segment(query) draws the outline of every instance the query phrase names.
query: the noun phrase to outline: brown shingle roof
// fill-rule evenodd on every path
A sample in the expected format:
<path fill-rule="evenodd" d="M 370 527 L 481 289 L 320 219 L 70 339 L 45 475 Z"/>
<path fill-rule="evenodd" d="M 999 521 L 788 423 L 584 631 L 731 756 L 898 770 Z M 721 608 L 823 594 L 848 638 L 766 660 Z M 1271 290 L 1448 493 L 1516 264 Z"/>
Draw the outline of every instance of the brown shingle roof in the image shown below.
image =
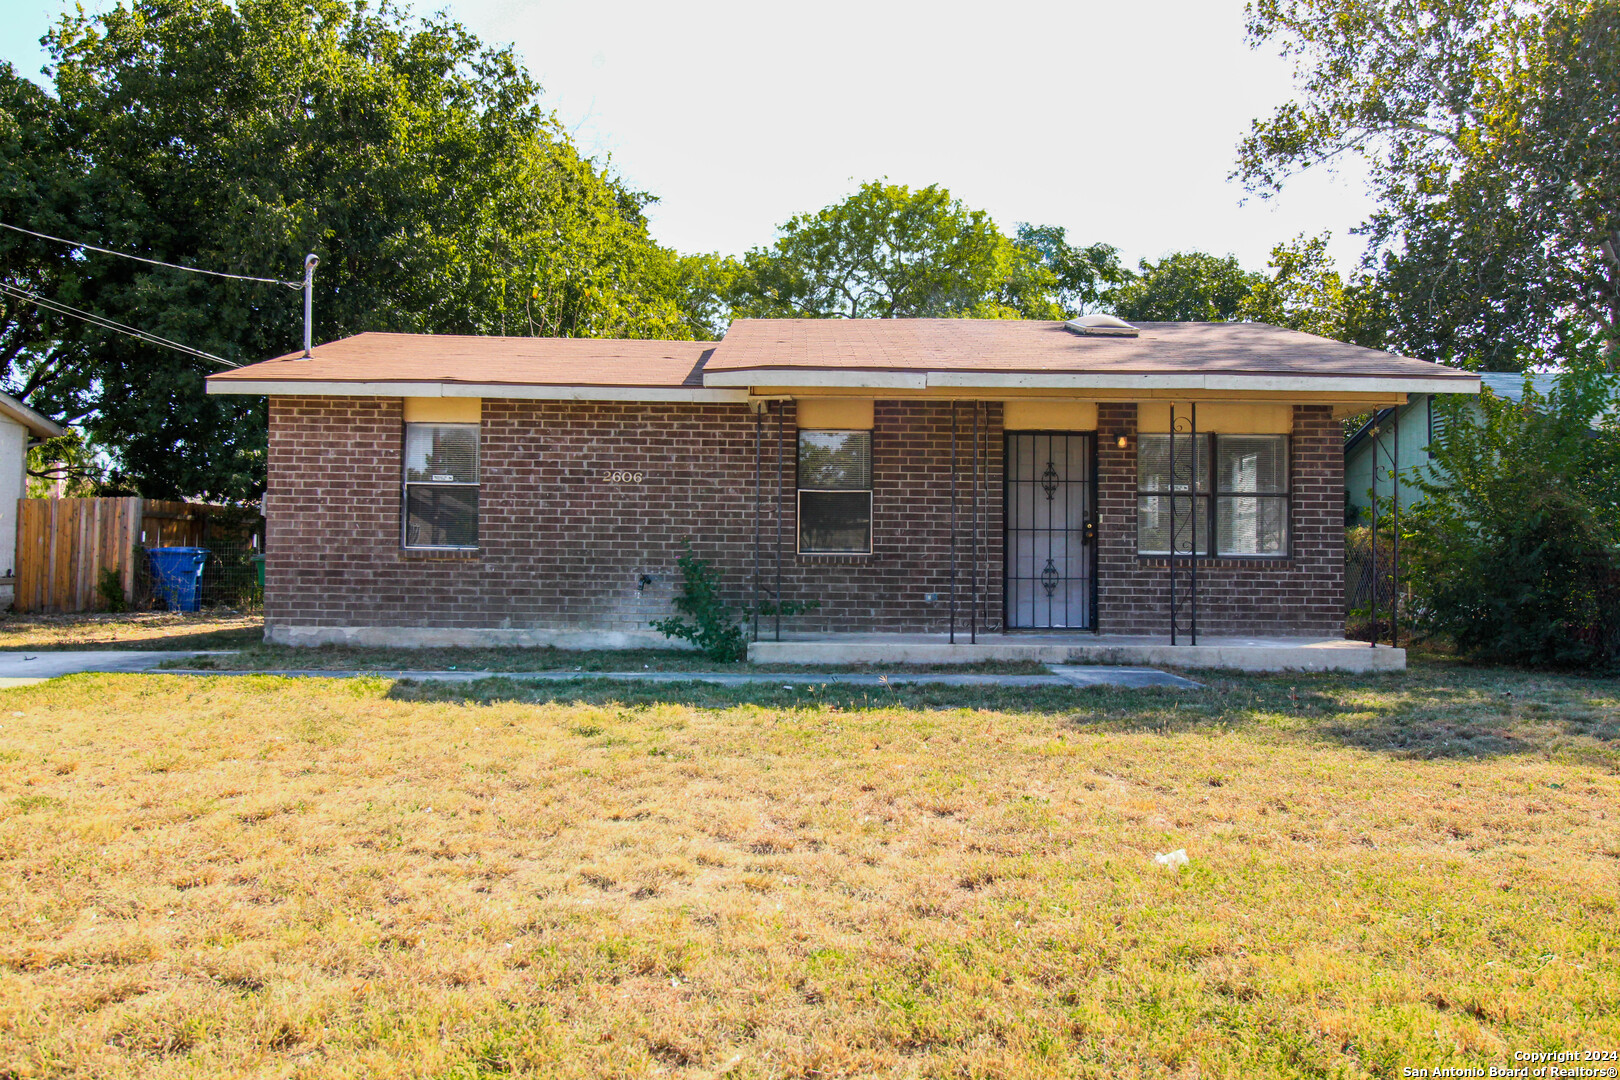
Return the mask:
<path fill-rule="evenodd" d="M 384 382 L 416 382 L 546 386 L 701 387 L 702 362 L 716 343 L 680 341 L 364 333 L 315 347 L 310 361 L 296 353 L 210 376 L 212 384 L 240 381 Z"/>
<path fill-rule="evenodd" d="M 1475 378 L 1471 373 L 1261 323 L 1140 323 L 1138 337 L 1079 336 L 1059 322 L 1022 320 L 930 319 L 878 320 L 743 319 L 735 321 L 704 368 L 706 372 L 785 368 L 1018 372 L 1173 373 L 1441 377 Z"/>

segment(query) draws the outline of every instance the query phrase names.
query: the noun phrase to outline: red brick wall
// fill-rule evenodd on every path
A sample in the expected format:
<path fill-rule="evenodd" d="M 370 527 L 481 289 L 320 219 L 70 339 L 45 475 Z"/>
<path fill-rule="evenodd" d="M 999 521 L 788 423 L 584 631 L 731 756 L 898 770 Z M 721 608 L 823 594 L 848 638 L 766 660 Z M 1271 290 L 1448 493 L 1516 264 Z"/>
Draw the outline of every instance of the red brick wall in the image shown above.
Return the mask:
<path fill-rule="evenodd" d="M 1343 632 L 1343 434 L 1329 406 L 1295 406 L 1291 454 L 1292 486 L 1290 554 L 1287 558 L 1202 560 L 1198 570 L 1198 629 L 1212 635 L 1337 635 Z M 1103 633 L 1169 635 L 1169 563 L 1163 558 L 1140 558 L 1136 553 L 1136 405 L 1106 403 L 1099 408 L 1099 432 L 1129 435 L 1129 446 L 1120 451 L 1109 438 L 1099 438 L 1099 609 Z"/>
<path fill-rule="evenodd" d="M 478 553 L 409 553 L 400 548 L 402 404 L 398 399 L 276 397 L 271 399 L 266 611 L 271 627 L 414 627 L 462 629 L 547 629 L 649 632 L 648 622 L 668 612 L 682 538 L 721 568 L 729 598 L 739 610 L 750 600 L 754 545 L 754 415 L 743 405 L 484 401 Z M 950 405 L 881 400 L 874 409 L 874 553 L 869 556 L 796 556 L 793 404 L 785 403 L 781 580 L 785 600 L 820 602 L 818 611 L 782 620 L 784 631 L 943 631 L 949 612 Z M 1295 408 L 1293 551 L 1287 560 L 1214 560 L 1201 569 L 1200 630 L 1209 633 L 1337 633 L 1342 627 L 1342 456 L 1338 427 L 1327 408 Z M 1164 633 L 1168 626 L 1165 562 L 1135 555 L 1135 406 L 1102 405 L 1099 430 L 1131 435 L 1125 452 L 1099 438 L 1099 617 L 1104 633 Z M 1002 616 L 1001 407 L 987 406 L 979 627 L 999 630 Z M 767 595 L 776 583 L 776 417 L 765 421 L 761 575 Z M 966 403 L 961 408 L 958 628 L 969 621 L 968 492 L 971 437 Z M 641 471 L 641 484 L 605 484 L 608 470 Z"/>
<path fill-rule="evenodd" d="M 271 401 L 266 610 L 271 626 L 334 627 L 546 628 L 649 632 L 649 621 L 668 612 L 683 538 L 722 569 L 729 598 L 740 611 L 750 600 L 754 549 L 755 418 L 745 405 L 484 401 L 481 439 L 480 550 L 466 554 L 406 552 L 400 547 L 402 404 L 396 399 L 275 397 Z M 945 629 L 949 613 L 949 404 L 878 402 L 873 443 L 874 551 L 870 556 L 797 556 L 793 404 L 787 402 L 783 430 L 782 596 L 789 601 L 820 601 L 817 611 L 783 620 L 784 632 L 831 630 L 906 631 Z M 980 628 L 1000 628 L 1001 407 L 989 405 L 983 445 L 986 500 L 982 509 Z M 765 421 L 760 570 L 766 595 L 776 584 L 776 418 Z M 968 626 L 968 406 L 962 407 L 959 623 Z M 605 484 L 608 470 L 642 471 L 640 484 Z"/>

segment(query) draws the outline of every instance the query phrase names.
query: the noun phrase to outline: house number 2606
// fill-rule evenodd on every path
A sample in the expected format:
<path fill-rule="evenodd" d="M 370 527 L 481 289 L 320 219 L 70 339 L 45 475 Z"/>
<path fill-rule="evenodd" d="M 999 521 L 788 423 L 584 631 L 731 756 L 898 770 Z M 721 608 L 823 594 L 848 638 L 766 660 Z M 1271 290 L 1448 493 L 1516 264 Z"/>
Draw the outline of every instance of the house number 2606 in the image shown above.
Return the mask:
<path fill-rule="evenodd" d="M 640 471 L 613 470 L 603 473 L 603 481 L 609 483 L 642 483 L 644 478 L 644 473 Z"/>

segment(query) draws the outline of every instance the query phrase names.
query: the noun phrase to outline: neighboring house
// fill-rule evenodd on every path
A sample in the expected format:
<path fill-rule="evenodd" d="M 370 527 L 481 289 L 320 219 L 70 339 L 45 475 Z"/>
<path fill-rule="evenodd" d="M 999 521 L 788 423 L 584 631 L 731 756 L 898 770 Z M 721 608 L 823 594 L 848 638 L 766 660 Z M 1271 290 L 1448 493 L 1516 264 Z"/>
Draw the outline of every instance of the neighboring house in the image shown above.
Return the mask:
<path fill-rule="evenodd" d="M 788 621 L 794 635 L 945 634 L 953 622 L 959 632 L 1074 631 L 1168 639 L 1171 509 L 1179 514 L 1177 550 L 1198 553 L 1198 625 L 1205 635 L 1343 636 L 1343 418 L 1428 393 L 1477 393 L 1475 374 L 1260 324 L 1148 323 L 1136 328 L 1094 316 L 1076 323 L 984 320 L 737 320 L 721 342 L 452 337 L 367 333 L 208 378 L 209 392 L 269 396 L 266 638 L 284 643 L 618 646 L 666 644 L 647 624 L 669 611 L 684 541 L 722 573 L 726 599 L 741 611 L 757 596 L 818 605 Z M 1184 427 L 1197 403 L 1197 527 L 1189 494 L 1170 499 L 1171 415 Z M 1194 444 L 1190 431 L 1175 442 L 1184 467 Z"/>
<path fill-rule="evenodd" d="M 1347 524 L 1364 524 L 1369 521 L 1374 459 L 1386 470 L 1399 447 L 1398 465 L 1402 475 L 1400 506 L 1407 507 L 1422 497 L 1422 492 L 1406 478 L 1421 469 L 1424 475 L 1434 475 L 1429 447 L 1445 421 L 1434 394 L 1411 394 L 1406 404 L 1379 410 L 1347 440 L 1344 447 L 1347 514 Z M 1526 376 L 1521 373 L 1487 373 L 1480 376 L 1482 387 L 1504 399 L 1516 402 L 1523 400 Z M 1544 397 L 1556 386 L 1557 374 L 1531 374 L 1530 381 L 1536 393 Z M 1378 483 L 1379 494 L 1387 498 L 1393 490 L 1388 474 L 1381 473 Z M 1470 400 L 1466 408 L 1477 415 L 1480 405 Z"/>
<path fill-rule="evenodd" d="M 9 606 L 13 599 L 17 519 L 17 500 L 26 496 L 26 467 L 27 449 L 31 438 L 35 441 L 62 435 L 62 428 L 9 395 L 0 392 L 0 572 L 0 611 Z"/>

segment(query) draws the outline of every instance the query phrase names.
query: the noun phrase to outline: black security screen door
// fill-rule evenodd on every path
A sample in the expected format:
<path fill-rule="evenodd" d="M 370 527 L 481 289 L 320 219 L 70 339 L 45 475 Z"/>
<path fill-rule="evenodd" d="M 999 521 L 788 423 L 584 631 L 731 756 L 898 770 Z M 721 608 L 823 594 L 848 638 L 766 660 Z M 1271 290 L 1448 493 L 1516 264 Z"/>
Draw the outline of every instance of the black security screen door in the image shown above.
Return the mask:
<path fill-rule="evenodd" d="M 1095 435 L 1089 434 L 1019 432 L 1006 435 L 1006 626 L 1015 629 L 1095 629 Z"/>

